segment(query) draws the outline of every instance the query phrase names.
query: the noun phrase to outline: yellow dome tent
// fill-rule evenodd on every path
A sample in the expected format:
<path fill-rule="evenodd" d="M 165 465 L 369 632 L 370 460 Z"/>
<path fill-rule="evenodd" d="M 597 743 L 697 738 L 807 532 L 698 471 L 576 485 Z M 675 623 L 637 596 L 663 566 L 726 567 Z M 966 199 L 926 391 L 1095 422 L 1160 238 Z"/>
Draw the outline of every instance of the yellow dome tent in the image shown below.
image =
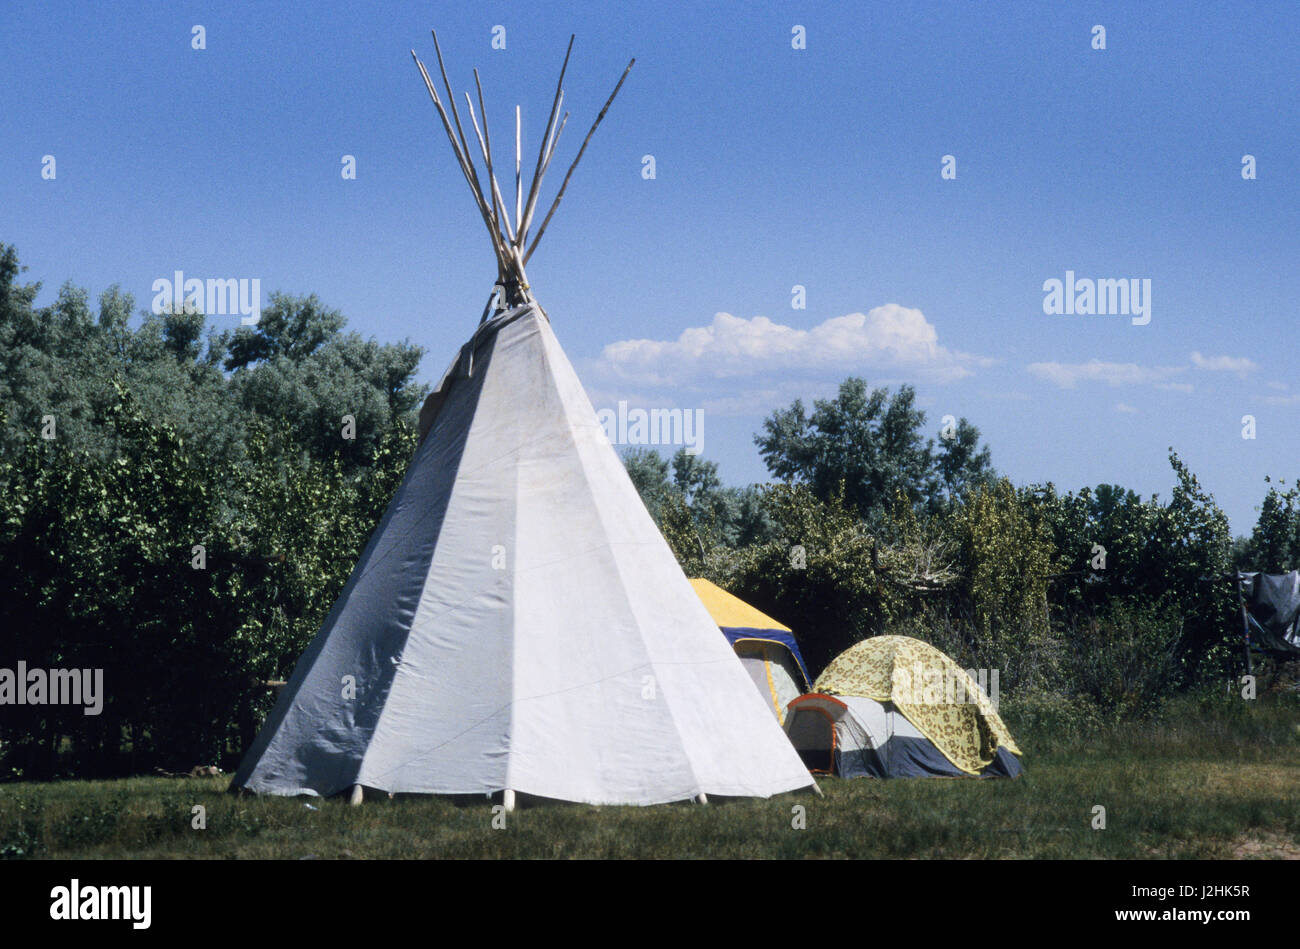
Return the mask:
<path fill-rule="evenodd" d="M 978 682 L 942 651 L 922 641 L 902 636 L 881 636 L 859 642 L 832 661 L 817 679 L 813 692 L 791 703 L 785 729 L 811 769 L 837 772 L 843 776 L 872 775 L 882 777 L 956 774 L 1014 776 L 1021 772 L 1018 746 Z"/>

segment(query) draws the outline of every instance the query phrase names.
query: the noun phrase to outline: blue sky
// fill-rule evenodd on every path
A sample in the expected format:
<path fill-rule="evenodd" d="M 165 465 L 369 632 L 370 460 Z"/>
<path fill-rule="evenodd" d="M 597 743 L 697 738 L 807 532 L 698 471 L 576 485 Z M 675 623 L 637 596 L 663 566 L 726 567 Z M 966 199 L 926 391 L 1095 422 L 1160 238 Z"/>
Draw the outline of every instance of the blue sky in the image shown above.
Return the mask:
<path fill-rule="evenodd" d="M 1238 534 L 1250 531 L 1268 476 L 1300 476 L 1300 392 L 1297 300 L 1300 10 L 1290 4 L 925 3 L 636 5 L 496 2 L 429 4 L 74 3 L 10 1 L 0 16 L 0 84 L 8 99 L 0 152 L 0 240 L 14 244 L 47 303 L 66 279 L 97 293 L 118 282 L 147 307 L 153 281 L 182 269 L 188 276 L 260 278 L 262 291 L 316 292 L 364 335 L 425 346 L 422 380 L 432 383 L 473 328 L 495 272 L 489 245 L 408 51 L 434 63 L 429 27 L 437 27 L 455 89 L 469 89 L 477 65 L 496 128 L 521 104 L 526 154 L 537 146 L 568 34 L 578 33 L 565 90 L 572 116 L 555 161 L 566 166 L 628 58 L 638 62 L 590 147 L 528 272 L 597 408 L 628 403 L 705 411 L 704 452 L 730 484 L 766 479 L 752 436 L 772 408 L 828 395 L 851 373 L 883 385 L 914 384 L 935 434 L 945 413 L 970 418 L 982 431 L 998 468 L 1019 483 L 1051 481 L 1066 489 L 1108 481 L 1168 497 L 1172 445 L 1216 496 Z M 1078 277 L 1151 280 L 1151 317 L 1044 314 L 1044 281 Z M 357 179 L 341 178 L 342 155 L 356 156 Z M 190 49 L 193 25 L 206 28 L 206 50 Z M 57 178 L 42 180 L 42 156 L 55 155 Z M 943 155 L 956 157 L 956 179 L 940 177 Z M 1243 155 L 1255 156 L 1257 179 L 1242 179 Z M 1255 416 L 1257 438 L 1242 439 L 1242 416 Z M 1106 27 L 1106 50 L 1091 48 L 1095 24 Z M 794 25 L 806 28 L 807 49 L 791 48 Z M 495 25 L 506 27 L 506 49 L 490 48 Z M 793 286 L 806 288 L 806 308 L 792 308 Z M 654 155 L 655 179 L 641 177 L 644 155 Z M 553 166 L 546 203 L 562 177 Z"/>

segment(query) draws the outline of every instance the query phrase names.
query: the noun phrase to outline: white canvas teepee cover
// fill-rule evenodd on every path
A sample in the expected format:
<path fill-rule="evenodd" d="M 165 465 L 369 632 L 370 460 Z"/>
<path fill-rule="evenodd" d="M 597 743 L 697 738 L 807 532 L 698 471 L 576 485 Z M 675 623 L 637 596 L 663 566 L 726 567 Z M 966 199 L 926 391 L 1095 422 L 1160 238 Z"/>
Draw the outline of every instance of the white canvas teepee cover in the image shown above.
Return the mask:
<path fill-rule="evenodd" d="M 812 785 L 810 776 L 682 572 L 635 490 L 544 314 L 532 303 L 503 312 L 481 326 L 430 400 L 422 423 L 429 428 L 403 481 L 334 608 L 310 645 L 233 783 L 263 793 L 329 795 L 355 784 L 395 792 L 478 793 L 509 789 L 540 796 L 596 804 L 652 804 L 708 795 L 765 796 Z M 344 697 L 347 676 L 355 677 L 356 696 Z"/>

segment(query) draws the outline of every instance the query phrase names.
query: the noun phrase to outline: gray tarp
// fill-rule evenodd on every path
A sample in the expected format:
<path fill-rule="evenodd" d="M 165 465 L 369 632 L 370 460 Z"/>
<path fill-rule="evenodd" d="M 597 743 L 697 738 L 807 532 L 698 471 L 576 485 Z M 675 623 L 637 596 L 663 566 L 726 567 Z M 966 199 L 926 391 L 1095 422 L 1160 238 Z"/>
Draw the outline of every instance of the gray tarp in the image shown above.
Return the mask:
<path fill-rule="evenodd" d="M 1252 643 L 1266 650 L 1300 655 L 1300 570 L 1283 574 L 1239 573 L 1242 591 L 1248 607 Z"/>

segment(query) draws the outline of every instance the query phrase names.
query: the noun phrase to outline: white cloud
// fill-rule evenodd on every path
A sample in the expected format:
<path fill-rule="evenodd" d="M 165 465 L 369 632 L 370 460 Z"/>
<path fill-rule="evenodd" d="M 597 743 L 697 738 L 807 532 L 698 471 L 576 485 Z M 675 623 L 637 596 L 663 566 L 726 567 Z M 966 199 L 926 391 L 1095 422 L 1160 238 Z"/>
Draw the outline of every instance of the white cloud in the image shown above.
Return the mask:
<path fill-rule="evenodd" d="M 1275 405 L 1295 405 L 1300 404 L 1300 393 L 1291 393 L 1265 396 L 1263 400 L 1266 404 Z M 1290 388 L 1288 384 L 1278 381 L 1268 381 L 1267 387 L 1279 393 L 1288 393 Z"/>
<path fill-rule="evenodd" d="M 806 330 L 782 324 L 760 315 L 747 320 L 721 311 L 708 326 L 687 328 L 674 340 L 633 339 L 615 342 L 604 347 L 598 366 L 621 379 L 661 385 L 703 378 L 728 378 L 778 370 L 828 370 L 885 369 L 906 371 L 948 382 L 972 374 L 971 366 L 992 364 L 991 360 L 949 350 L 938 343 L 937 331 L 920 310 L 889 304 L 868 311 L 835 317 Z"/>
<path fill-rule="evenodd" d="M 983 397 L 990 400 L 995 401 L 1025 402 L 1031 400 L 1030 395 L 1026 392 L 1019 390 L 998 389 L 996 390 L 982 389 L 979 394 Z"/>
<path fill-rule="evenodd" d="M 1184 371 L 1181 367 L 1142 367 L 1135 363 L 1118 363 L 1092 359 L 1084 363 L 1043 362 L 1030 364 L 1027 371 L 1062 388 L 1073 388 L 1081 381 L 1102 382 L 1113 387 L 1124 385 L 1164 384 L 1171 389 L 1175 384 L 1165 382 Z"/>
<path fill-rule="evenodd" d="M 1080 382 L 1100 382 L 1112 386 L 1151 385 L 1160 390 L 1187 393 L 1193 392 L 1192 383 L 1169 381 L 1185 372 L 1187 367 L 1167 366 L 1146 367 L 1130 362 L 1126 363 L 1102 361 L 1095 358 L 1081 363 L 1043 362 L 1030 364 L 1027 368 L 1031 374 L 1063 388 L 1073 388 Z M 1208 357 L 1195 351 L 1190 354 L 1190 366 L 1204 370 L 1234 372 L 1243 375 L 1259 367 L 1249 358 L 1222 355 Z"/>
<path fill-rule="evenodd" d="M 1132 406 L 1122 402 L 1117 402 L 1114 407 L 1116 411 L 1125 414 L 1138 414 L 1138 409 Z"/>
<path fill-rule="evenodd" d="M 1214 371 L 1228 371 L 1242 373 L 1254 370 L 1257 366 L 1253 361 L 1245 357 L 1220 356 L 1206 357 L 1199 352 L 1193 351 L 1191 355 L 1191 361 L 1197 368 Z"/>

